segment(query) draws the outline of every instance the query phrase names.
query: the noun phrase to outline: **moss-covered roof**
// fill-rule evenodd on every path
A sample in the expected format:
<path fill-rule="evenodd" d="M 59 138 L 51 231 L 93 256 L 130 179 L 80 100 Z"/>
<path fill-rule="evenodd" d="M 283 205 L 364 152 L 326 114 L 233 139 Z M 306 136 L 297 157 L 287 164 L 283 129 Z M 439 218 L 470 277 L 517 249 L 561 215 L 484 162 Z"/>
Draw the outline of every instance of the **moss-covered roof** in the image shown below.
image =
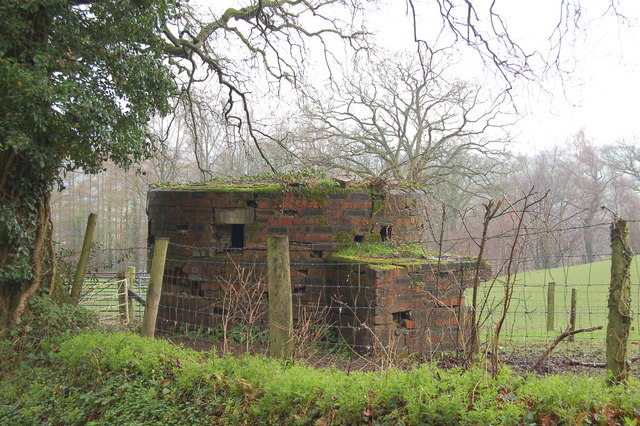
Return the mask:
<path fill-rule="evenodd" d="M 417 266 L 427 264 L 433 264 L 439 261 L 442 263 L 449 263 L 453 262 L 458 263 L 462 261 L 470 262 L 475 260 L 473 258 L 450 255 L 448 254 L 440 256 L 436 253 L 426 249 L 419 244 L 354 244 L 339 249 L 335 251 L 329 256 L 328 261 L 335 263 L 365 263 L 377 269 L 387 269 L 401 267 Z"/>
<path fill-rule="evenodd" d="M 218 178 L 207 181 L 177 184 L 166 182 L 153 185 L 153 189 L 160 189 L 201 191 L 232 192 L 269 193 L 288 191 L 293 191 L 330 193 L 343 191 L 348 192 L 371 191 L 379 191 L 385 188 L 421 189 L 414 184 L 407 182 L 397 182 L 392 184 L 385 182 L 368 180 L 356 181 L 348 181 L 347 185 L 342 186 L 337 179 L 331 178 L 325 174 L 311 169 L 306 169 L 298 172 L 285 174 L 265 174 L 234 179 L 230 178 Z"/>

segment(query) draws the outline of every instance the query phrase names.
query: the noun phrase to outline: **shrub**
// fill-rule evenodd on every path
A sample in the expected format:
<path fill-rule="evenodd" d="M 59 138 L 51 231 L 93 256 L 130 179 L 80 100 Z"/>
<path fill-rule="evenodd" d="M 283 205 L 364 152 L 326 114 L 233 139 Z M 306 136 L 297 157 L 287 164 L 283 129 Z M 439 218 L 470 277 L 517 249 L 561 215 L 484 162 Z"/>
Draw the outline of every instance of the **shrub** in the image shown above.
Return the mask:
<path fill-rule="evenodd" d="M 13 349 L 17 354 L 29 353 L 33 355 L 49 349 L 53 341 L 68 338 L 77 334 L 82 330 L 94 327 L 96 323 L 95 315 L 82 307 L 64 303 L 59 303 L 47 296 L 41 295 L 33 297 L 29 304 L 29 309 L 18 320 L 16 324 L 10 331 Z"/>

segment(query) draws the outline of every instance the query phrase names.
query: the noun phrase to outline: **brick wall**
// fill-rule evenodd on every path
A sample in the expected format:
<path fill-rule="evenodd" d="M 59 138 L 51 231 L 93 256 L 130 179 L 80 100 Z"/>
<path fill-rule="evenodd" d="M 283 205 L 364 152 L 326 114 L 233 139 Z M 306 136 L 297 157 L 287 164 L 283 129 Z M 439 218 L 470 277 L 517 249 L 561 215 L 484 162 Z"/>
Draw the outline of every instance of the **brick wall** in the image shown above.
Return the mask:
<path fill-rule="evenodd" d="M 149 244 L 159 236 L 170 239 L 158 327 L 169 324 L 184 325 L 188 328 L 211 327 L 218 323 L 224 310 L 219 302 L 228 286 L 233 285 L 240 264 L 256 284 L 256 294 L 266 293 L 266 240 L 268 235 L 288 235 L 291 247 L 290 256 L 293 297 L 296 305 L 324 304 L 331 307 L 331 319 L 349 343 L 364 350 L 378 341 L 391 342 L 399 348 L 420 351 L 435 347 L 451 349 L 459 339 L 457 317 L 464 309 L 460 290 L 469 283 L 464 271 L 470 268 L 470 263 L 445 262 L 437 272 L 429 262 L 417 266 L 379 269 L 373 265 L 330 265 L 325 261 L 337 245 L 380 239 L 401 243 L 419 242 L 423 240 L 427 205 L 422 192 L 389 191 L 385 193 L 359 188 L 340 188 L 312 191 L 297 187 L 284 187 L 279 191 L 218 186 L 214 188 L 158 189 L 148 192 Z"/>

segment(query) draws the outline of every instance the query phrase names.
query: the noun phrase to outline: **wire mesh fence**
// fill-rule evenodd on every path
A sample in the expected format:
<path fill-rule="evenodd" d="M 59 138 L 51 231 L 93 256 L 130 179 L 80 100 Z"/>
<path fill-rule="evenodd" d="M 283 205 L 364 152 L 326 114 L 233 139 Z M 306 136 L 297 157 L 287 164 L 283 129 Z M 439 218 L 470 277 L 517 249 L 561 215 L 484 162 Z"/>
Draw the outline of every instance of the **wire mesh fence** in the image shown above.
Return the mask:
<path fill-rule="evenodd" d="M 444 279 L 419 284 L 411 281 L 403 268 L 372 269 L 369 264 L 342 264 L 292 263 L 292 286 L 294 333 L 298 348 L 305 340 L 312 339 L 325 345 L 346 346 L 361 352 L 370 351 L 382 352 L 400 350 L 423 352 L 453 349 L 462 337 L 457 323 L 464 313 L 459 302 L 462 287 Z M 266 282 L 266 265 L 262 263 L 247 263 L 203 261 L 199 266 L 207 270 L 218 269 L 211 279 L 189 275 L 183 262 L 169 259 L 167 269 L 174 272 L 166 274 L 158 317 L 159 331 L 202 331 L 222 338 L 246 343 L 263 337 L 268 321 L 269 288 Z"/>
<path fill-rule="evenodd" d="M 403 351 L 427 354 L 452 350 L 463 350 L 469 337 L 469 308 L 472 279 L 475 263 L 467 258 L 452 258 L 445 261 L 430 260 L 415 264 L 358 262 L 352 263 L 332 263 L 319 259 L 309 262 L 291 262 L 295 333 L 309 335 L 309 329 L 322 330 L 313 337 L 328 346 L 347 346 L 359 352 L 389 353 Z M 199 258 L 192 259 L 168 258 L 158 321 L 159 329 L 170 332 L 205 333 L 224 340 L 230 339 L 244 343 L 265 339 L 269 293 L 266 278 L 266 263 L 259 252 L 254 253 L 255 259 L 251 262 L 234 260 L 234 252 L 222 254 L 221 259 Z M 588 265 L 587 274 L 574 270 L 560 281 L 558 274 L 563 268 L 535 274 L 525 272 L 512 277 L 513 292 L 502 335 L 502 342 L 519 344 L 552 339 L 565 330 L 570 321 L 572 289 L 577 293 L 574 328 L 606 327 L 609 283 L 602 278 L 608 271 L 608 260 L 602 260 Z M 504 277 L 491 277 L 486 270 L 478 288 L 480 335 L 486 337 L 492 333 L 504 299 Z M 631 307 L 635 313 L 640 309 L 640 289 L 636 273 L 633 279 L 634 295 Z M 575 336 L 580 340 L 604 341 L 604 330 Z M 638 331 L 640 322 L 637 318 L 629 340 L 640 342 Z M 551 279 L 556 279 L 552 311 L 549 304 L 549 290 Z M 552 312 L 553 324 L 548 323 Z M 633 266 L 637 269 L 637 258 Z"/>
<path fill-rule="evenodd" d="M 358 352 L 373 352 L 384 355 L 401 351 L 431 354 L 437 352 L 464 349 L 469 337 L 469 312 L 475 261 L 469 258 L 453 257 L 438 259 L 426 258 L 414 263 L 403 263 L 394 258 L 386 262 L 331 262 L 321 257 L 313 258 L 314 246 L 294 248 L 311 254 L 305 261 L 291 261 L 291 272 L 296 348 L 310 342 L 330 348 L 349 348 Z M 164 283 L 157 324 L 159 331 L 211 337 L 227 344 L 248 347 L 267 342 L 269 291 L 267 281 L 266 253 L 262 250 L 231 250 L 212 253 L 204 248 L 170 244 L 170 255 L 166 261 Z M 576 293 L 574 329 L 607 325 L 610 262 L 605 255 L 597 255 L 592 263 L 517 273 L 509 279 L 513 287 L 511 302 L 501 334 L 503 345 L 545 341 L 557 337 L 570 323 L 572 290 Z M 488 260 L 494 271 L 484 270 L 478 290 L 478 318 L 481 340 L 490 337 L 504 300 L 505 276 L 494 276 L 500 269 L 498 260 Z M 120 311 L 117 282 L 112 280 L 116 273 L 91 276 L 86 282 L 83 303 L 107 321 L 113 321 Z M 637 256 L 632 262 L 632 312 L 640 311 L 640 267 Z M 604 342 L 605 330 L 575 335 L 575 340 Z M 137 273 L 135 294 L 145 297 L 148 277 L 145 273 Z M 640 319 L 636 315 L 630 336 L 631 343 L 640 343 Z M 142 318 L 143 306 L 135 301 L 135 317 Z M 539 259 L 525 258 L 520 261 L 545 263 Z M 191 256 L 180 256 L 180 250 L 188 250 Z M 576 263 L 572 258 L 566 264 Z M 550 295 L 550 286 L 556 291 Z"/>

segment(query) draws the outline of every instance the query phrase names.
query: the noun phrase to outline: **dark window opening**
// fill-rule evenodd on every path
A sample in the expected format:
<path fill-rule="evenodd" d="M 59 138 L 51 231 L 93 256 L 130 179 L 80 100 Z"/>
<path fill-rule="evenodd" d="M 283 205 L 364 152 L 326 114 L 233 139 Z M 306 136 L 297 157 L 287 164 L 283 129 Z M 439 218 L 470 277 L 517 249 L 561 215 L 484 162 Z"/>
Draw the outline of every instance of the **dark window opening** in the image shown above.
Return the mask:
<path fill-rule="evenodd" d="M 397 327 L 404 328 L 413 328 L 412 314 L 411 311 L 402 311 L 398 312 L 392 313 L 393 322 L 395 323 Z"/>
<path fill-rule="evenodd" d="M 231 243 L 231 248 L 244 248 L 244 224 L 232 224 Z"/>
<path fill-rule="evenodd" d="M 154 235 L 152 230 L 153 228 L 153 222 L 152 220 L 148 220 L 148 231 L 147 236 L 148 234 L 147 241 L 148 245 L 150 245 L 154 243 L 155 241 L 155 235 Z"/>
<path fill-rule="evenodd" d="M 392 226 L 388 225 L 386 225 L 381 227 L 380 232 L 381 238 L 383 242 L 391 239 L 392 231 Z"/>
<path fill-rule="evenodd" d="M 294 286 L 292 293 L 295 294 L 300 294 L 305 293 L 306 289 L 306 287 L 304 286 L 296 286 L 295 288 Z"/>
<path fill-rule="evenodd" d="M 364 242 L 364 235 L 354 235 L 354 242 Z"/>
<path fill-rule="evenodd" d="M 323 251 L 321 250 L 311 250 L 310 253 L 310 257 L 313 258 L 322 258 L 323 254 Z"/>
<path fill-rule="evenodd" d="M 245 203 L 246 207 L 250 207 L 255 208 L 257 207 L 257 201 L 255 200 L 247 200 Z"/>
<path fill-rule="evenodd" d="M 281 213 L 285 216 L 298 216 L 299 214 L 300 213 L 296 210 L 283 210 L 283 213 Z"/>

